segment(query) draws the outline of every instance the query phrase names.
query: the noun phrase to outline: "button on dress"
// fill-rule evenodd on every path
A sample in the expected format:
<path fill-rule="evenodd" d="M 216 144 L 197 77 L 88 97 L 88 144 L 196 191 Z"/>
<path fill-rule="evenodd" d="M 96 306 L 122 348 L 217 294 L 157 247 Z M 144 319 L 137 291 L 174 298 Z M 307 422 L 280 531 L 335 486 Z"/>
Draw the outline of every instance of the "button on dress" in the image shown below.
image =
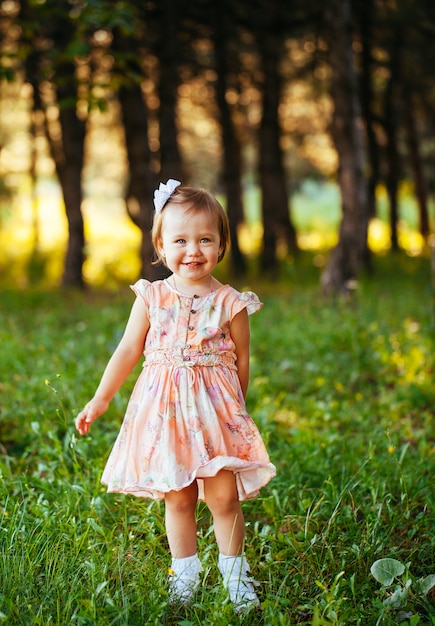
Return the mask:
<path fill-rule="evenodd" d="M 222 469 L 234 471 L 240 501 L 251 498 L 276 474 L 257 427 L 247 412 L 237 372 L 235 345 L 231 337 L 231 320 L 245 308 L 250 315 L 263 306 L 254 292 L 239 292 L 227 284 L 206 295 L 189 297 L 177 291 L 165 280 L 151 282 L 141 279 L 131 286 L 137 297 L 142 299 L 150 324 L 144 348 L 144 365 L 131 396 L 121 428 L 103 473 L 102 480 L 110 492 L 119 492 L 161 500 L 167 492 L 182 489 L 197 480 L 200 499 L 204 499 L 203 478 L 214 476 Z"/>

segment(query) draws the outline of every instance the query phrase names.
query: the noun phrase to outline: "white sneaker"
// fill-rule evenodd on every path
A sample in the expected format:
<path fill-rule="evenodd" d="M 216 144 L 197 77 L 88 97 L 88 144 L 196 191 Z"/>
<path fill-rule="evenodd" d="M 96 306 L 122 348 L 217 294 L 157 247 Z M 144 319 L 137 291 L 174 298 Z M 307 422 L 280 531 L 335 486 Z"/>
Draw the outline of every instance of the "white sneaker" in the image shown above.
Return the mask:
<path fill-rule="evenodd" d="M 169 568 L 169 599 L 171 604 L 179 603 L 186 605 L 190 603 L 200 583 L 200 579 L 199 575 L 202 570 L 201 564 L 197 555 L 184 558 L 173 558 L 171 568 Z"/>
<path fill-rule="evenodd" d="M 229 556 L 219 555 L 219 559 L 218 566 L 223 578 L 224 585 L 227 589 L 236 613 L 245 613 L 251 609 L 260 607 L 260 603 L 254 588 L 260 584 L 249 575 L 250 568 L 244 556 Z"/>

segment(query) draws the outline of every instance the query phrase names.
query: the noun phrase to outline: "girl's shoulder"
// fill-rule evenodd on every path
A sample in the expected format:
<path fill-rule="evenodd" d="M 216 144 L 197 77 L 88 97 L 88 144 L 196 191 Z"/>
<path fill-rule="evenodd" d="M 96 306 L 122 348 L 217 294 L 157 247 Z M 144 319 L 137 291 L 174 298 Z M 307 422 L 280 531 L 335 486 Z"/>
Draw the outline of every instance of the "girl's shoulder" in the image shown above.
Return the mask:
<path fill-rule="evenodd" d="M 219 288 L 216 293 L 217 297 L 222 299 L 225 303 L 225 304 L 230 306 L 233 314 L 234 315 L 246 308 L 248 314 L 252 314 L 261 309 L 263 305 L 256 293 L 252 291 L 245 291 L 241 292 L 230 285 L 226 284 Z"/>
<path fill-rule="evenodd" d="M 168 292 L 165 281 L 163 280 L 150 281 L 146 279 L 141 278 L 132 285 L 129 286 L 137 296 L 142 298 L 147 305 L 152 300 L 161 298 L 167 296 Z"/>

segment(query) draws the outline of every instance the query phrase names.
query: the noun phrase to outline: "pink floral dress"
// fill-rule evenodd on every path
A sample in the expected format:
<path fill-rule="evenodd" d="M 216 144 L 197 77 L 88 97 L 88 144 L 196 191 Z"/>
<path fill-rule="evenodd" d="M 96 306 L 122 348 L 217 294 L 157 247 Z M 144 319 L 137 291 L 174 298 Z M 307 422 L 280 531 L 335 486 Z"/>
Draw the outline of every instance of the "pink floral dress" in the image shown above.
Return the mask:
<path fill-rule="evenodd" d="M 250 315 L 263 306 L 253 292 L 240 293 L 227 284 L 204 296 L 188 297 L 174 290 L 166 280 L 151 282 L 141 279 L 132 288 L 138 297 L 143 299 L 150 322 L 145 344 L 143 369 L 133 390 L 122 426 L 103 473 L 102 482 L 108 486 L 108 491 L 128 493 L 136 496 L 163 499 L 168 491 L 182 489 L 197 480 L 200 499 L 204 499 L 203 478 L 214 476 L 222 469 L 234 471 L 240 500 L 251 498 L 275 475 L 275 468 L 270 461 L 258 429 L 247 412 L 237 372 L 235 349 L 231 336 L 231 320 L 245 307 Z"/>

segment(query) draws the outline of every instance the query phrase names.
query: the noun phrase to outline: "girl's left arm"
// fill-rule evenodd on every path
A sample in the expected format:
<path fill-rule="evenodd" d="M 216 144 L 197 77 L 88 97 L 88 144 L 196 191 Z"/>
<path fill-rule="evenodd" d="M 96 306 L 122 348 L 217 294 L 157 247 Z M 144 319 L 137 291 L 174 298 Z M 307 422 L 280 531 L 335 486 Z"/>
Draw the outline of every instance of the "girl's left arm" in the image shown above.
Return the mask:
<path fill-rule="evenodd" d="M 231 323 L 231 336 L 234 343 L 237 360 L 236 364 L 238 371 L 238 375 L 240 382 L 242 391 L 245 398 L 247 393 L 249 381 L 250 338 L 250 328 L 247 310 L 243 308 L 233 319 Z"/>

